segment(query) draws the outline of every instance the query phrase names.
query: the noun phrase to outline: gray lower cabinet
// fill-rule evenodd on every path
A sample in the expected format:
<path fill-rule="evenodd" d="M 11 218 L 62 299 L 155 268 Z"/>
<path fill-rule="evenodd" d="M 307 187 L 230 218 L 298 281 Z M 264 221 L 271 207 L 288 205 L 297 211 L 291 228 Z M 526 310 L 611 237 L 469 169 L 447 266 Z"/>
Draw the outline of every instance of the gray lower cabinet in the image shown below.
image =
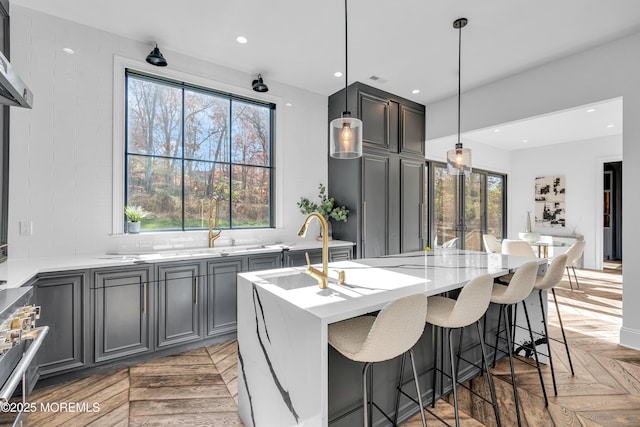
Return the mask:
<path fill-rule="evenodd" d="M 154 290 L 151 267 L 145 267 L 125 268 L 95 271 L 93 277 L 93 284 L 95 339 L 95 362 L 102 362 L 152 351 L 152 329 Z"/>
<path fill-rule="evenodd" d="M 202 307 L 204 300 L 203 296 L 205 284 L 200 272 L 201 262 L 195 263 L 181 263 L 173 265 L 159 265 L 157 276 L 158 301 L 157 322 L 157 344 L 158 348 L 200 340 L 202 336 L 202 320 L 203 316 Z"/>
<path fill-rule="evenodd" d="M 274 252 L 276 253 L 271 253 L 252 255 L 248 256 L 248 271 L 255 271 L 273 269 L 282 267 L 282 252 Z"/>
<path fill-rule="evenodd" d="M 206 309 L 206 333 L 207 337 L 219 335 L 230 332 L 235 332 L 236 328 L 237 310 L 237 274 L 246 270 L 245 264 L 247 259 L 239 258 L 211 261 L 207 262 L 207 289 L 206 296 L 207 300 Z"/>
<path fill-rule="evenodd" d="M 35 303 L 41 307 L 41 313 L 38 326 L 49 326 L 49 333 L 37 356 L 40 375 L 44 377 L 69 370 L 83 367 L 87 362 L 87 353 L 84 346 L 87 340 L 88 324 L 87 320 L 89 306 L 88 301 L 89 293 L 87 288 L 85 271 L 71 274 L 67 273 L 62 276 L 54 275 L 40 276 L 35 284 Z"/>
<path fill-rule="evenodd" d="M 289 250 L 284 252 L 283 261 L 284 267 L 294 267 L 307 265 L 306 264 L 305 252 L 309 254 L 310 262 L 313 264 L 320 264 L 322 261 L 322 249 L 313 249 L 308 251 L 300 250 L 293 251 Z M 338 248 L 329 248 L 329 261 L 331 262 L 349 260 L 353 258 L 353 247 L 340 247 Z"/>
<path fill-rule="evenodd" d="M 423 239 L 424 231 L 424 218 L 425 212 L 423 204 L 424 186 L 424 162 L 404 159 L 400 158 L 400 213 L 401 217 L 400 226 L 400 240 L 401 248 L 400 252 L 405 252 L 419 251 L 424 249 Z"/>

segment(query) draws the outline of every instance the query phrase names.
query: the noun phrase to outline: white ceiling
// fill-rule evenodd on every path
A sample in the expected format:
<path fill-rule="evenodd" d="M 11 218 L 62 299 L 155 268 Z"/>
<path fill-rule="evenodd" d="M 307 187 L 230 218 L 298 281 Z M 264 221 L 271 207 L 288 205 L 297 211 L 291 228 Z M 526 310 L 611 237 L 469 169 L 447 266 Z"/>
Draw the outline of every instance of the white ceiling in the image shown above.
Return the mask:
<path fill-rule="evenodd" d="M 561 111 L 554 112 L 520 121 L 463 133 L 461 137 L 463 143 L 478 142 L 508 151 L 512 151 L 568 142 L 586 140 L 622 134 L 622 98 L 614 99 Z M 435 139 L 431 142 L 442 142 L 453 146 L 457 139 L 456 134 L 447 137 Z"/>
<path fill-rule="evenodd" d="M 535 0 L 460 0 L 452 1 L 418 0 L 385 1 L 377 0 L 349 0 L 349 82 L 360 81 L 423 104 L 451 96 L 457 92 L 458 50 L 458 30 L 452 29 L 452 22 L 459 17 L 469 18 L 469 24 L 462 31 L 462 91 L 467 90 L 635 32 L 640 31 L 640 0 Z M 155 40 L 171 66 L 173 52 L 179 52 L 253 74 L 261 73 L 266 83 L 276 81 L 328 95 L 344 87 L 344 78 L 334 78 L 334 71 L 344 71 L 344 2 L 340 0 L 311 1 L 289 0 L 260 1 L 256 0 L 191 0 L 178 2 L 165 0 L 119 0 L 99 1 L 73 0 L 11 0 L 11 4 L 23 6 L 148 43 L 150 51 Z M 538 138 L 532 131 L 530 137 L 511 135 L 510 141 Z M 243 45 L 235 42 L 238 35 L 248 37 L 248 43 Z M 381 77 L 376 83 L 368 79 L 373 75 Z M 420 89 L 420 94 L 411 94 L 412 89 Z M 501 137 L 507 137 L 506 127 Z"/>

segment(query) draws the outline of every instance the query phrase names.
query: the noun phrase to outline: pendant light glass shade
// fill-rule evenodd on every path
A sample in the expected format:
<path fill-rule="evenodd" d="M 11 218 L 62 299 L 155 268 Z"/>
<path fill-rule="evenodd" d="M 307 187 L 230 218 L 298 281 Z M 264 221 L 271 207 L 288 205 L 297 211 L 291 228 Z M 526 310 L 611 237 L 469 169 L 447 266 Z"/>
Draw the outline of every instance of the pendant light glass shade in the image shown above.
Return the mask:
<path fill-rule="evenodd" d="M 461 95 L 461 30 L 467 25 L 468 21 L 466 18 L 459 18 L 453 22 L 453 28 L 458 29 L 459 31 L 459 48 L 458 61 L 459 65 L 458 86 L 458 118 L 457 141 L 454 149 L 447 151 L 447 170 L 450 175 L 469 175 L 472 170 L 472 166 L 471 150 L 463 147 L 460 137 Z"/>
<path fill-rule="evenodd" d="M 457 143 L 455 149 L 447 151 L 447 170 L 450 175 L 470 175 L 472 168 L 471 166 L 472 162 L 471 150 L 467 148 L 463 148 L 461 143 Z"/>
<path fill-rule="evenodd" d="M 353 159 L 361 157 L 363 153 L 363 122 L 357 118 L 352 117 L 348 109 L 348 39 L 347 0 L 345 0 L 345 100 L 345 110 L 340 118 L 337 118 L 331 121 L 329 133 L 330 133 L 330 156 L 337 159 Z"/>
<path fill-rule="evenodd" d="M 343 117 L 332 120 L 330 124 L 330 156 L 339 159 L 354 159 L 362 156 L 363 138 L 363 132 L 362 121 L 356 118 L 353 118 L 343 113 Z"/>

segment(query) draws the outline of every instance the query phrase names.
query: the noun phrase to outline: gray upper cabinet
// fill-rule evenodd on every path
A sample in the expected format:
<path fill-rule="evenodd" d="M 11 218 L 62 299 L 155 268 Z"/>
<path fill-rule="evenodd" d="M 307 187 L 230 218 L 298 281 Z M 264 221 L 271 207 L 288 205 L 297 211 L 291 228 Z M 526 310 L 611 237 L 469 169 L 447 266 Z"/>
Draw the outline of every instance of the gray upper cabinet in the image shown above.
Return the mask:
<path fill-rule="evenodd" d="M 201 263 L 181 263 L 173 265 L 159 265 L 157 274 L 158 288 L 157 342 L 159 348 L 192 341 L 199 341 L 202 337 L 201 319 L 204 317 L 202 309 L 204 301 L 203 297 L 205 281 L 200 272 Z"/>
<path fill-rule="evenodd" d="M 235 332 L 237 316 L 236 308 L 237 304 L 237 274 L 245 270 L 244 265 L 245 259 L 241 258 L 235 258 L 222 261 L 211 261 L 207 262 L 207 316 L 207 329 L 206 336 L 214 336 L 230 332 Z"/>
<path fill-rule="evenodd" d="M 425 153 L 425 113 L 424 109 L 421 110 L 404 105 L 400 107 L 400 129 L 401 153 L 421 155 L 424 159 Z"/>
<path fill-rule="evenodd" d="M 35 303 L 41 307 L 41 313 L 38 325 L 50 327 L 49 334 L 37 356 L 40 375 L 44 377 L 53 374 L 85 366 L 87 359 L 85 344 L 88 340 L 86 335 L 89 331 L 88 324 L 89 293 L 86 287 L 86 276 L 84 272 L 68 273 L 62 276 L 52 275 L 40 276 L 35 284 Z"/>
<path fill-rule="evenodd" d="M 137 267 L 133 268 L 106 270 L 98 270 L 93 273 L 93 285 L 95 336 L 95 362 L 101 362 L 148 352 L 152 350 L 152 330 L 150 321 L 153 317 L 153 293 L 155 288 L 151 282 L 152 276 L 151 267 Z"/>
<path fill-rule="evenodd" d="M 363 143 L 369 146 L 384 149 L 389 149 L 390 143 L 389 139 L 390 131 L 389 127 L 390 109 L 390 104 L 388 100 L 384 98 L 380 98 L 363 92 L 359 92 L 358 95 L 359 106 L 358 104 L 359 117 L 371 125 L 363 128 Z"/>
<path fill-rule="evenodd" d="M 425 136 L 425 106 L 360 83 L 354 83 L 349 87 L 348 104 L 352 112 L 357 111 L 363 122 L 364 155 L 358 159 L 347 160 L 328 158 L 328 192 L 340 204 L 346 205 L 350 211 L 347 223 L 334 223 L 333 228 L 334 238 L 356 242 L 356 257 L 372 257 L 422 249 L 422 235 L 424 196 L 422 192 L 424 188 Z M 330 121 L 339 116 L 344 109 L 344 89 L 329 97 L 328 117 Z"/>

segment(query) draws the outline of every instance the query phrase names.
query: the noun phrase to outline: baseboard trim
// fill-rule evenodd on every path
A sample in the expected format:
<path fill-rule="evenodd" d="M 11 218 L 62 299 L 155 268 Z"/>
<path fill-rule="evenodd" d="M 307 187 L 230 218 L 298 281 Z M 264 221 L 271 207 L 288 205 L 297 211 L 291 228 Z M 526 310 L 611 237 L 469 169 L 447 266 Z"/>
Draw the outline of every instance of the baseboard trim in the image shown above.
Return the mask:
<path fill-rule="evenodd" d="M 636 350 L 640 350 L 640 331 L 635 329 L 625 328 L 627 327 L 621 327 L 620 332 L 620 345 L 629 348 Z"/>

